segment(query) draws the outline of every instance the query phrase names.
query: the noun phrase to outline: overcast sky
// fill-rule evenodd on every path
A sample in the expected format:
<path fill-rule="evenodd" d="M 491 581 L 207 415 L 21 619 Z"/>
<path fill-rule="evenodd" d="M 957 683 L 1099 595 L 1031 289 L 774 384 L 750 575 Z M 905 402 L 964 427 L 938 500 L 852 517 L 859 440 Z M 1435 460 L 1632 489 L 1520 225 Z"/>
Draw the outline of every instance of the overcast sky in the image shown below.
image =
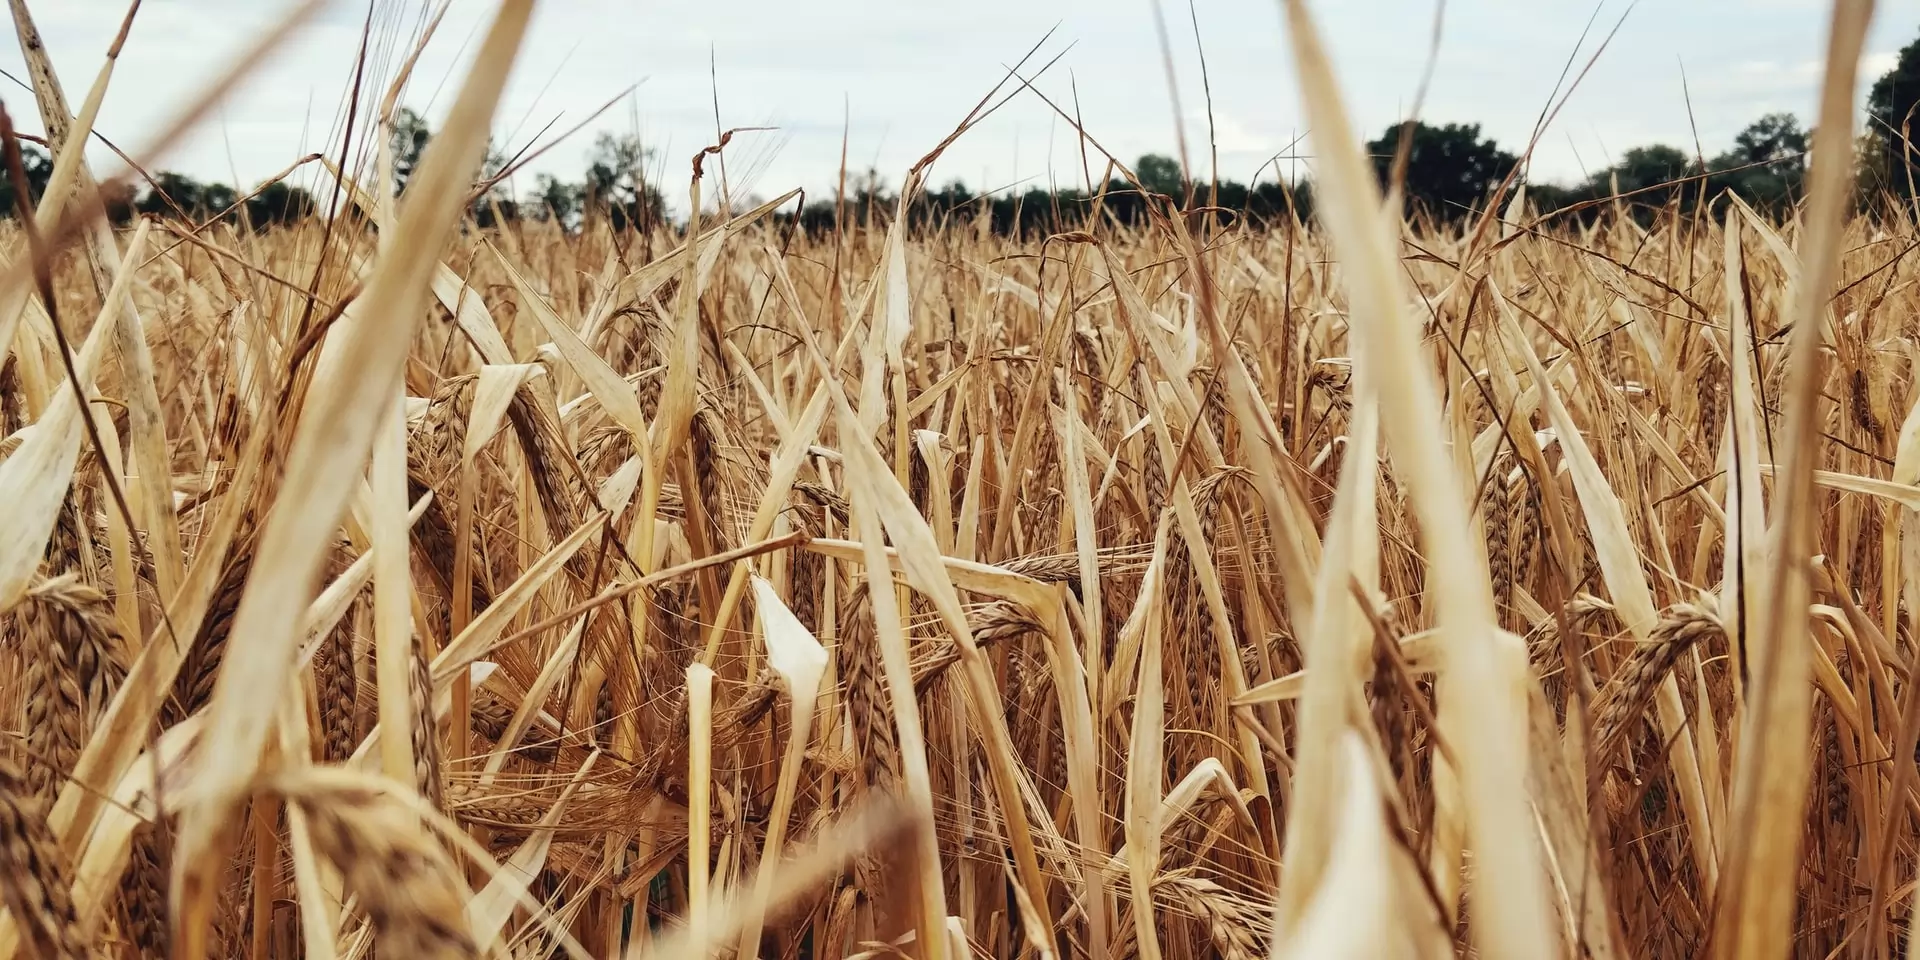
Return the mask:
<path fill-rule="evenodd" d="M 1059 58 L 1035 85 L 1068 110 L 1075 102 L 1089 133 L 1127 163 L 1149 150 L 1173 154 L 1181 127 L 1203 174 L 1209 125 L 1195 40 L 1204 49 L 1221 175 L 1247 181 L 1304 133 L 1278 5 L 1267 0 L 1163 0 L 1181 107 L 1178 128 L 1150 0 L 969 0 L 955 4 L 911 0 L 713 0 L 703 3 L 626 0 L 545 0 L 494 125 L 498 139 L 517 149 L 553 120 L 558 133 L 633 84 L 635 93 L 528 169 L 575 177 L 597 130 L 636 131 L 657 151 L 673 198 L 683 194 L 688 157 L 714 139 L 716 97 L 720 126 L 777 126 L 777 131 L 738 135 L 726 155 L 733 192 L 771 196 L 796 185 L 823 192 L 834 182 L 845 132 L 850 167 L 875 167 L 890 184 L 947 133 L 1025 51 L 1053 30 L 1032 65 Z M 1811 123 L 1830 6 L 1817 0 L 1643 0 L 1539 145 L 1534 176 L 1573 181 L 1633 145 L 1660 141 L 1713 154 L 1762 113 L 1787 109 Z M 161 165 L 200 177 L 252 184 L 307 153 L 328 148 L 347 86 L 368 0 L 338 0 Z M 1451 0 L 1424 120 L 1474 122 L 1511 150 L 1522 146 L 1596 9 L 1586 0 Z M 132 150 L 250 40 L 292 6 L 285 0 L 144 0 L 107 97 L 98 129 Z M 1427 55 L 1433 0 L 1322 0 L 1314 3 L 1358 127 L 1373 136 L 1411 107 Z M 977 190 L 1019 183 L 1079 185 L 1082 160 L 1072 131 L 1037 97 L 1024 94 L 956 144 L 936 167 L 936 182 L 960 179 Z M 75 105 L 82 98 L 125 11 L 125 0 L 38 0 L 33 4 L 47 47 Z M 455 0 L 423 58 L 405 100 L 431 117 L 443 112 L 495 3 Z M 1862 69 L 1863 89 L 1920 30 L 1920 0 L 1881 0 Z M 375 0 L 384 68 L 398 63 L 427 13 L 424 0 Z M 1627 9 L 1625 0 L 1607 0 L 1577 60 L 1582 61 Z M 0 91 L 26 129 L 38 130 L 26 92 L 8 82 Z M 0 51 L 0 67 L 23 77 L 17 43 Z M 96 168 L 118 168 L 101 152 Z"/>

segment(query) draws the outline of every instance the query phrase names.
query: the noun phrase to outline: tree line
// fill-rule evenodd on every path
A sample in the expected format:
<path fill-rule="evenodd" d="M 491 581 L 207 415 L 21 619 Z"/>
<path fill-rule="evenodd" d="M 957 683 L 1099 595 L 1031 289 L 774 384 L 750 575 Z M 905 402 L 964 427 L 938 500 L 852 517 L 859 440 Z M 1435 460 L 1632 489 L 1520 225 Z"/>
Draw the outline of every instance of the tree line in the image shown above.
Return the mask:
<path fill-rule="evenodd" d="M 1789 112 L 1765 113 L 1742 129 L 1728 148 L 1712 155 L 1667 144 L 1637 145 L 1574 184 L 1525 181 L 1527 203 L 1534 213 L 1586 218 L 1598 217 L 1604 201 L 1615 198 L 1636 216 L 1649 217 L 1662 210 L 1690 211 L 1730 190 L 1755 208 L 1781 214 L 1801 198 L 1812 131 Z M 1190 211 L 1199 208 L 1261 224 L 1288 215 L 1304 222 L 1313 210 L 1312 180 L 1265 180 L 1249 186 L 1235 181 L 1189 182 L 1174 159 L 1151 153 L 1136 162 L 1132 181 L 1112 177 L 1097 191 L 1032 189 L 977 197 L 961 182 L 923 192 L 907 211 L 912 221 L 934 225 L 960 221 L 981 224 L 999 234 L 1082 228 L 1096 218 L 1134 224 L 1146 217 L 1152 194 L 1170 198 Z M 1484 135 L 1476 123 L 1391 124 L 1366 146 L 1382 184 L 1392 183 L 1403 142 L 1406 156 L 1398 177 L 1409 213 L 1437 222 L 1457 222 L 1483 211 L 1504 184 L 1511 198 L 1521 158 Z M 1920 39 L 1902 49 L 1894 66 L 1876 81 L 1867 97 L 1867 125 L 1856 141 L 1856 202 L 1868 213 L 1920 196 L 1920 148 L 1912 134 L 1920 122 Z M 870 172 L 848 196 L 812 201 L 793 218 L 806 230 L 825 230 L 845 221 L 893 215 L 895 200 Z"/>
<path fill-rule="evenodd" d="M 259 230 L 273 224 L 296 221 L 312 214 L 317 207 L 308 191 L 283 179 L 270 182 L 244 196 L 230 186 L 220 183 L 205 183 L 182 173 L 163 171 L 154 175 L 143 190 L 103 188 L 102 202 L 112 223 L 123 224 L 142 214 L 203 220 L 217 217 L 252 224 Z M 48 152 L 35 143 L 20 143 L 22 165 L 33 205 L 37 205 L 51 177 L 54 163 Z M 0 217 L 14 217 L 18 204 L 17 191 L 11 178 L 0 177 Z"/>
<path fill-rule="evenodd" d="M 1095 190 L 1030 188 L 976 193 L 959 180 L 919 192 L 906 212 L 914 227 L 968 226 L 1004 235 L 1079 229 L 1096 222 L 1142 223 L 1162 196 L 1187 212 L 1259 224 L 1308 219 L 1313 209 L 1311 179 L 1190 180 L 1172 158 L 1152 153 L 1138 159 L 1130 177 L 1109 176 Z M 1687 211 L 1730 190 L 1757 208 L 1782 213 L 1798 201 L 1805 181 L 1810 132 L 1790 113 L 1768 113 L 1747 125 L 1728 148 L 1710 157 L 1667 144 L 1638 145 L 1575 184 L 1524 183 L 1532 211 L 1592 217 L 1613 197 L 1642 217 L 1666 209 Z M 664 195 L 646 175 L 656 156 L 635 134 L 601 133 L 587 152 L 579 180 L 539 174 L 529 194 L 501 187 L 520 161 L 490 146 L 483 172 L 484 189 L 470 212 L 479 226 L 530 219 L 557 223 L 571 232 L 601 221 L 618 231 L 670 224 Z M 1383 184 L 1398 181 L 1410 214 L 1440 223 L 1462 221 L 1519 185 L 1520 157 L 1483 134 L 1477 123 L 1393 124 L 1365 145 Z M 1867 126 L 1856 142 L 1857 194 L 1863 210 L 1920 195 L 1920 149 L 1910 136 L 1920 105 L 1920 40 L 1915 40 L 1868 92 Z M 318 208 L 313 195 L 282 179 L 243 193 L 228 185 L 165 170 L 142 189 L 104 198 L 110 217 L 121 223 L 139 215 L 229 220 L 259 229 L 308 217 Z M 898 198 L 871 170 L 843 190 L 778 215 L 786 223 L 813 232 L 895 216 Z M 433 132 L 419 113 L 403 108 L 394 119 L 389 140 L 396 192 L 403 192 Z M 35 203 L 52 173 L 47 151 L 25 142 L 21 155 Z M 0 178 L 0 216 L 13 216 L 17 200 L 11 180 Z"/>
<path fill-rule="evenodd" d="M 567 181 L 546 173 L 536 176 L 534 195 L 519 199 L 497 186 L 482 191 L 469 212 L 481 227 L 522 218 L 556 219 L 572 230 L 598 215 L 617 229 L 647 229 L 666 220 L 666 204 L 660 191 L 649 183 L 644 172 L 654 153 L 641 147 L 638 136 L 601 133 L 588 152 L 581 180 Z M 245 194 L 226 183 L 203 181 L 175 170 L 154 173 L 142 188 L 109 192 L 102 198 L 110 221 L 123 224 L 142 214 L 197 221 L 222 220 L 261 230 L 310 217 L 320 206 L 311 192 L 283 178 L 260 185 Z M 433 133 L 420 114 L 404 107 L 396 112 L 388 140 L 393 167 L 394 194 L 403 195 Z M 32 202 L 36 206 L 52 174 L 53 162 L 48 152 L 36 143 L 22 142 L 21 155 Z M 482 170 L 483 184 L 510 172 L 515 160 L 490 143 Z M 18 198 L 11 179 L 0 176 L 0 217 L 15 216 Z"/>
<path fill-rule="evenodd" d="M 1154 196 L 1166 197 L 1185 210 L 1262 224 L 1281 218 L 1309 219 L 1313 209 L 1312 180 L 1265 180 L 1249 185 L 1232 180 L 1194 181 L 1184 177 L 1177 160 L 1150 153 L 1136 161 L 1132 179 L 1109 178 L 1102 189 L 1031 190 L 978 197 L 961 182 L 922 192 L 907 208 L 914 224 L 982 223 L 997 234 L 1078 229 L 1097 219 L 1131 225 L 1147 218 Z M 1737 135 L 1732 148 L 1706 159 L 1660 144 L 1631 148 L 1617 161 L 1573 185 L 1527 182 L 1527 203 L 1537 213 L 1596 210 L 1595 201 L 1623 195 L 1636 211 L 1652 211 L 1677 203 L 1683 209 L 1732 189 L 1755 207 L 1779 213 L 1798 198 L 1805 175 L 1808 133 L 1791 114 L 1773 113 L 1754 121 Z M 1394 166 L 1404 143 L 1405 158 L 1398 177 L 1409 214 L 1436 222 L 1456 222 L 1483 210 L 1504 184 L 1512 197 L 1520 158 L 1481 133 L 1480 125 L 1416 123 L 1391 125 L 1365 146 L 1383 186 L 1395 180 Z M 893 215 L 896 199 L 869 173 L 850 196 L 812 201 L 795 218 L 804 230 L 827 230 L 844 221 Z"/>

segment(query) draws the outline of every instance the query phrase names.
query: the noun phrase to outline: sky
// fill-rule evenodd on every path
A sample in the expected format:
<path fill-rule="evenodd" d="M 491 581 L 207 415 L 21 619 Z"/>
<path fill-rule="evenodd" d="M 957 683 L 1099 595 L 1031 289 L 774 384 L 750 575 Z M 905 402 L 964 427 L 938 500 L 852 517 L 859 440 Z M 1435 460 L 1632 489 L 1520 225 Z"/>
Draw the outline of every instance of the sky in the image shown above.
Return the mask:
<path fill-rule="evenodd" d="M 771 197 L 797 186 L 827 197 L 845 163 L 897 185 L 910 165 L 940 142 L 1030 48 L 1033 87 L 1078 118 L 1093 140 L 1128 164 L 1147 151 L 1176 155 L 1184 135 L 1192 170 L 1205 177 L 1216 149 L 1220 176 L 1243 181 L 1310 172 L 1312 157 L 1276 0 L 1159 0 L 1170 57 L 1163 56 L 1154 0 L 809 0 L 712 0 L 702 3 L 625 0 L 543 0 L 494 123 L 495 138 L 511 152 L 565 130 L 631 88 L 610 110 L 527 166 L 510 186 L 525 191 L 541 171 L 576 180 L 598 132 L 634 133 L 655 150 L 653 167 L 671 201 L 684 197 L 691 156 L 727 127 L 775 127 L 736 135 L 725 154 L 726 188 L 737 197 Z M 1714 155 L 1754 118 L 1783 109 L 1811 124 L 1826 44 L 1828 3 L 1796 0 L 1449 0 L 1422 120 L 1475 123 L 1508 150 L 1522 149 L 1569 62 L 1577 73 L 1617 22 L 1619 29 L 1539 143 L 1531 165 L 1533 178 L 1573 182 L 1633 146 L 1661 142 Z M 310 152 L 334 149 L 369 0 L 334 0 L 156 166 L 249 187 Z M 294 4 L 288 0 L 144 0 L 114 74 L 97 129 L 124 149 L 135 152 Z M 1371 137 L 1408 114 L 1427 64 L 1436 9 L 1433 0 L 1318 0 L 1311 5 L 1330 47 L 1354 125 Z M 1046 102 L 1024 91 L 946 150 L 932 177 L 981 189 L 1078 186 L 1105 163 Z M 126 0 L 36 0 L 35 18 L 72 103 L 82 100 L 125 13 Z M 402 101 L 434 119 L 448 107 L 496 4 L 490 0 L 456 0 L 421 57 Z M 372 0 L 375 42 L 369 61 L 386 78 L 405 57 L 430 13 L 426 0 Z M 1920 0 L 1880 0 L 1863 62 L 1860 94 L 1920 32 Z M 27 91 L 0 78 L 0 93 L 26 131 L 39 130 Z M 0 69 L 25 78 L 17 44 L 2 44 Z M 120 169 L 103 148 L 89 154 L 98 173 Z"/>

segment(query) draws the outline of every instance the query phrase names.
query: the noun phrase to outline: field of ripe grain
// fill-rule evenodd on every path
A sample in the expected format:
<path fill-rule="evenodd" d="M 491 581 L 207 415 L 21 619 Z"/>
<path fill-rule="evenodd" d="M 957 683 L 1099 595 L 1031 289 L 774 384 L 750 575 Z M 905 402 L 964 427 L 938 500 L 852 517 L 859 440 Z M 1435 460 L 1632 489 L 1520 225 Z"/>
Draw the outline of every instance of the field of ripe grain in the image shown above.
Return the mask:
<path fill-rule="evenodd" d="M 1008 239 L 960 221 L 921 231 L 885 217 L 809 234 L 773 213 L 703 205 L 700 160 L 682 170 L 694 219 L 653 231 L 474 224 L 471 183 L 532 3 L 507 0 L 400 203 L 383 160 L 340 182 L 345 213 L 261 232 L 161 218 L 108 229 L 80 153 L 98 96 L 67 104 L 39 62 L 33 79 L 59 163 L 35 224 L 0 224 L 0 729 L 0 957 L 959 957 L 1908 957 L 1919 816 L 1920 337 L 1911 212 L 1853 213 L 1847 128 L 1866 4 L 1840 0 L 1807 200 L 1781 221 L 1727 196 L 1683 213 L 1618 203 L 1536 219 L 1521 195 L 1456 229 L 1400 226 L 1362 159 L 1301 6 L 1289 34 L 1318 143 L 1317 220 L 1252 229 L 1158 203 L 1152 224 Z"/>

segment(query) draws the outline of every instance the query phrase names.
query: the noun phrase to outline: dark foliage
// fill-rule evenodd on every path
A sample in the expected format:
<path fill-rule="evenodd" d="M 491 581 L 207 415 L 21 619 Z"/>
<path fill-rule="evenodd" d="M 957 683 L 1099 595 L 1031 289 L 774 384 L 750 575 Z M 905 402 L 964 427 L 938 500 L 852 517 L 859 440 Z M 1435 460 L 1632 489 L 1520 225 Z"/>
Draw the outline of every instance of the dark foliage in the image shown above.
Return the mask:
<path fill-rule="evenodd" d="M 155 175 L 149 188 L 131 207 L 130 212 L 166 217 L 184 216 L 197 222 L 217 218 L 236 223 L 244 223 L 257 230 L 277 224 L 294 222 L 309 216 L 318 208 L 308 190 L 280 180 L 265 184 L 244 197 L 227 184 L 204 183 L 184 174 L 164 171 Z"/>
<path fill-rule="evenodd" d="M 31 194 L 29 202 L 36 205 L 52 173 L 52 160 L 46 151 L 32 144 L 21 143 L 21 158 Z M 17 196 L 11 177 L 0 177 L 0 216 L 12 216 L 15 211 Z"/>
<path fill-rule="evenodd" d="M 1439 127 L 1416 121 L 1409 131 L 1403 123 L 1390 126 L 1381 136 L 1366 145 L 1382 184 L 1389 182 L 1391 170 L 1404 136 L 1409 142 L 1404 178 L 1405 197 L 1411 212 L 1421 213 L 1438 220 L 1457 220 L 1485 207 L 1495 188 L 1511 174 L 1519 161 L 1515 155 L 1499 148 L 1494 141 L 1481 137 L 1479 124 L 1449 124 Z"/>
<path fill-rule="evenodd" d="M 920 192 L 906 212 L 913 227 L 937 230 L 959 225 L 996 234 L 1027 237 L 1088 228 L 1093 223 L 1132 225 L 1146 223 L 1156 207 L 1163 215 L 1193 194 L 1188 217 L 1211 214 L 1224 223 L 1243 221 L 1266 225 L 1288 218 L 1290 209 L 1303 219 L 1311 215 L 1311 198 L 1304 185 L 1287 186 L 1269 181 L 1250 186 L 1226 179 L 1217 184 L 1217 200 L 1210 205 L 1216 185 L 1210 182 L 1187 184 L 1176 160 L 1151 153 L 1140 158 L 1134 169 L 1141 186 L 1115 177 L 1093 194 L 1081 189 L 1001 191 L 978 195 L 960 181 Z M 822 199 L 808 204 L 797 216 L 799 228 L 812 232 L 832 232 L 839 223 L 856 224 L 895 216 L 898 196 L 887 190 L 874 171 L 854 180 L 844 200 Z M 791 223 L 795 216 L 783 213 L 782 219 Z"/>
<path fill-rule="evenodd" d="M 1873 158 L 1872 168 L 1878 175 L 1873 186 L 1901 197 L 1911 197 L 1917 177 L 1913 174 L 1913 167 L 1920 162 L 1920 151 L 1910 139 L 1916 134 L 1916 120 L 1920 120 L 1920 38 L 1901 49 L 1894 66 L 1879 78 L 1871 88 L 1867 100 L 1869 148 L 1880 156 Z"/>
<path fill-rule="evenodd" d="M 1137 225 L 1178 210 L 1194 220 L 1273 226 L 1309 220 L 1313 210 L 1311 181 L 1188 181 L 1177 159 L 1148 153 L 1134 165 L 1137 182 L 1114 177 L 1091 192 L 1081 188 L 1004 190 L 979 195 L 959 181 L 919 192 L 906 212 L 914 229 L 970 228 L 995 234 L 1028 237 L 1107 224 Z M 1603 203 L 1619 202 L 1641 217 L 1672 206 L 1685 211 L 1731 190 L 1758 208 L 1780 213 L 1797 201 L 1804 181 L 1809 134 L 1790 113 L 1761 116 L 1737 135 L 1731 148 L 1708 159 L 1662 143 L 1629 148 L 1615 162 L 1573 185 L 1525 183 L 1529 208 L 1542 213 L 1575 207 L 1575 216 L 1594 217 Z M 657 157 L 637 136 L 602 133 L 589 151 L 578 182 L 539 173 L 532 190 L 513 193 L 498 185 L 478 198 L 469 213 L 482 228 L 529 218 L 555 222 L 571 232 L 601 223 L 615 231 L 646 230 L 669 221 L 666 199 L 649 172 Z M 1484 212 L 1500 184 L 1514 178 L 1520 158 L 1481 133 L 1478 123 L 1391 125 L 1366 146 L 1384 186 L 1404 137 L 1408 143 L 1403 193 L 1410 212 L 1432 222 L 1457 223 Z M 108 202 L 117 221 L 137 213 L 203 219 L 222 217 L 259 229 L 309 216 L 317 207 L 308 191 L 279 180 L 244 196 L 223 183 L 204 183 L 181 173 L 161 172 L 139 197 Z M 1902 51 L 1898 64 L 1875 84 L 1867 102 L 1873 120 L 1861 156 L 1861 195 L 1906 195 L 1911 163 L 1920 153 L 1891 146 L 1920 99 L 1920 40 Z M 874 171 L 852 178 L 844 194 L 819 199 L 776 217 L 808 232 L 832 231 L 842 224 L 881 222 L 896 216 L 898 200 Z M 424 118 L 405 107 L 396 115 L 390 144 L 396 193 L 403 192 L 433 134 Z M 27 144 L 22 155 L 36 200 L 52 172 L 46 152 Z M 499 176 L 508 160 L 490 147 L 483 175 Z M 11 184 L 0 183 L 0 216 L 13 214 L 15 201 Z"/>

